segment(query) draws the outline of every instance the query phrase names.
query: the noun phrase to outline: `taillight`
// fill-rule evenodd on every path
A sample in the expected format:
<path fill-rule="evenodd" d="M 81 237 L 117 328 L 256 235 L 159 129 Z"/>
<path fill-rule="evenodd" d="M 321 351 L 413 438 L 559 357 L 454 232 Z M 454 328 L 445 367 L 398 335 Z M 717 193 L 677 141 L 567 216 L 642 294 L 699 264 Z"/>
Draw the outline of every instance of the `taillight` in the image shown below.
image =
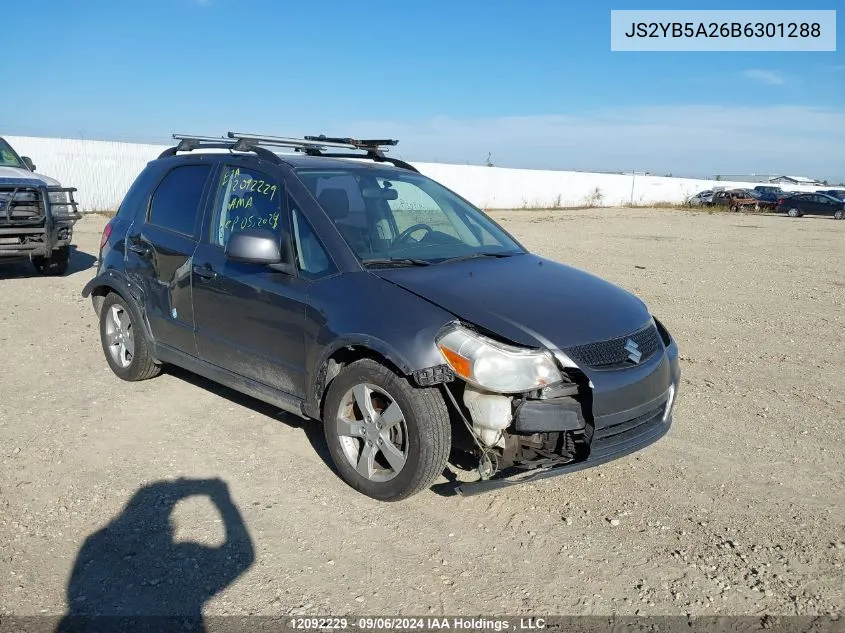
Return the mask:
<path fill-rule="evenodd" d="M 100 248 L 100 252 L 108 241 L 110 236 L 112 232 L 112 225 L 110 221 L 104 228 L 101 239 Z"/>

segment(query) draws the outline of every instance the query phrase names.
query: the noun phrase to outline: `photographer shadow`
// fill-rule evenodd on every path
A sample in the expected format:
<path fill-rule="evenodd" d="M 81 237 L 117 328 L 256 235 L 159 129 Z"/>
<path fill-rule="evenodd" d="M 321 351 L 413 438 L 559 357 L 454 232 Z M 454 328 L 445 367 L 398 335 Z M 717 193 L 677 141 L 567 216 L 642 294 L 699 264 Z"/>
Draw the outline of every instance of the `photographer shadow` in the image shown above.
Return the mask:
<path fill-rule="evenodd" d="M 159 481 L 144 487 L 135 493 L 119 516 L 105 527 L 87 538 L 78 555 L 67 588 L 68 611 L 59 623 L 55 633 L 94 631 L 205 631 L 202 611 L 204 604 L 249 569 L 255 558 L 254 547 L 241 515 L 230 496 L 227 485 L 221 479 L 180 479 L 173 481 Z M 216 507 L 223 521 L 226 538 L 223 544 L 215 547 L 193 542 L 175 542 L 171 514 L 177 502 L 195 496 L 206 496 Z"/>

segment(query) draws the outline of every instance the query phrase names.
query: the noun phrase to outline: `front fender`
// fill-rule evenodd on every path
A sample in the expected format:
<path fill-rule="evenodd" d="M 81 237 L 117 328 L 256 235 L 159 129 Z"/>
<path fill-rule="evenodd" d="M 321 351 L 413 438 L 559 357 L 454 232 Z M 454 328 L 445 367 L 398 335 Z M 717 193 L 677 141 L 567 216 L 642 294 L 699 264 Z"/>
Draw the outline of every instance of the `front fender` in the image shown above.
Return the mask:
<path fill-rule="evenodd" d="M 430 302 L 368 272 L 345 274 L 314 284 L 308 296 L 307 336 L 312 342 L 306 362 L 306 370 L 309 377 L 306 398 L 309 416 L 319 407 L 325 383 L 328 360 L 342 348 L 355 346 L 364 348 L 385 358 L 407 377 L 416 372 L 441 365 L 444 361 L 435 344 L 435 336 L 442 326 L 455 318 L 453 314 Z"/>

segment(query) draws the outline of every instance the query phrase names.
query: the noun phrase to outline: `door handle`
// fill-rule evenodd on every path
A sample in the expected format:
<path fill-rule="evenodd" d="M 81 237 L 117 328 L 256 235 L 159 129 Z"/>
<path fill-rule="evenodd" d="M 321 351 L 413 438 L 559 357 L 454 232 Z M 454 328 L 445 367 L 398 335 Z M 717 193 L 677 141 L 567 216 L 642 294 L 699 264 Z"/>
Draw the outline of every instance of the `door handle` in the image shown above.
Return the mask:
<path fill-rule="evenodd" d="M 217 277 L 217 272 L 213 270 L 210 266 L 206 265 L 206 266 L 193 266 L 193 272 L 200 277 L 204 279 L 213 279 Z"/>

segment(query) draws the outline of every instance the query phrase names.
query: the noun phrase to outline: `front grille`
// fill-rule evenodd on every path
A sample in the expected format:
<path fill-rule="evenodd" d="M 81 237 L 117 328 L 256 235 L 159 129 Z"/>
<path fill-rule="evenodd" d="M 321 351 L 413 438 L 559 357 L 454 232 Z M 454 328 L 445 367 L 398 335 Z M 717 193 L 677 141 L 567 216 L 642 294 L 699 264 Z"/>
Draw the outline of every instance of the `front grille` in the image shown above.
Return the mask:
<path fill-rule="evenodd" d="M 656 428 L 661 425 L 667 402 L 657 408 L 642 415 L 632 419 L 595 429 L 591 444 L 591 457 L 600 457 L 623 450 L 626 446 L 636 444 L 659 430 Z"/>
<path fill-rule="evenodd" d="M 563 351 L 574 361 L 595 370 L 602 370 L 619 369 L 634 366 L 645 362 L 660 350 L 660 337 L 656 328 L 652 323 L 632 334 L 605 341 L 568 348 Z M 626 348 L 629 340 L 636 344 L 641 355 L 637 364 L 631 358 L 631 353 Z"/>
<path fill-rule="evenodd" d="M 38 189 L 34 187 L 5 187 L 0 190 L 0 225 L 6 226 L 37 225 L 44 222 L 45 217 L 44 204 Z"/>

